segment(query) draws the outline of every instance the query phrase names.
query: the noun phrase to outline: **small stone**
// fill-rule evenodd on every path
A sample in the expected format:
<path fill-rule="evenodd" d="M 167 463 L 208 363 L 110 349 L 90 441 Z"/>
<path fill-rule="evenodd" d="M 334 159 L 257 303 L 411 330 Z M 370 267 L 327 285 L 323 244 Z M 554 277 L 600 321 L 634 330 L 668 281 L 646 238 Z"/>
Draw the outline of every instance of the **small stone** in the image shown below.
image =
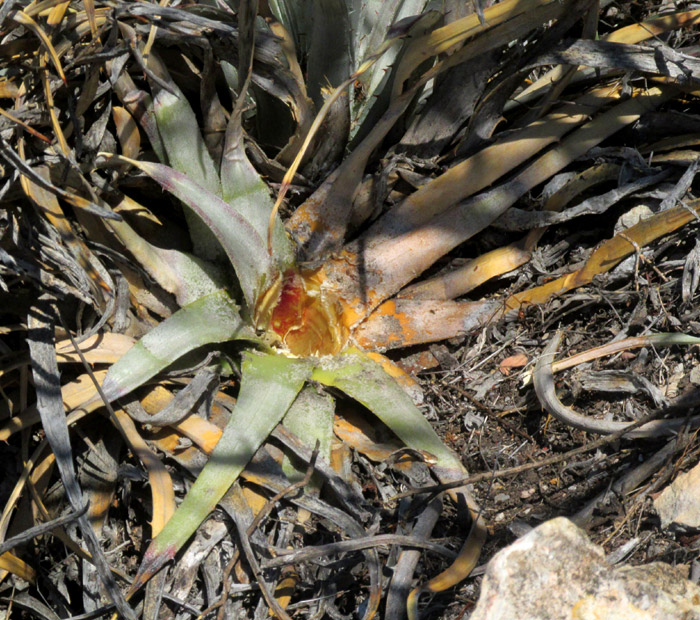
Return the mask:
<path fill-rule="evenodd" d="M 695 385 L 700 385 L 700 366 L 695 366 L 691 371 L 689 377 L 690 382 Z"/>
<path fill-rule="evenodd" d="M 501 503 L 506 502 L 510 500 L 510 495 L 509 495 L 505 493 L 500 493 L 496 495 L 495 494 L 494 501 L 497 503 Z"/>
<path fill-rule="evenodd" d="M 667 620 L 673 618 L 688 620 L 700 620 L 700 588 L 686 579 L 682 571 L 665 563 L 657 562 L 644 566 L 610 566 L 601 548 L 589 541 L 585 533 L 566 518 L 557 518 L 544 523 L 495 555 L 488 564 L 482 584 L 481 595 L 470 620 L 509 620 L 518 619 L 539 620 L 559 619 L 582 620 Z"/>
<path fill-rule="evenodd" d="M 632 208 L 621 216 L 618 220 L 614 228 L 615 235 L 637 224 L 643 220 L 655 214 L 653 212 L 647 205 L 641 204 Z"/>
<path fill-rule="evenodd" d="M 654 506 L 661 520 L 662 527 L 666 527 L 671 524 L 688 528 L 700 528 L 700 463 L 687 472 L 680 474 L 654 501 Z"/>

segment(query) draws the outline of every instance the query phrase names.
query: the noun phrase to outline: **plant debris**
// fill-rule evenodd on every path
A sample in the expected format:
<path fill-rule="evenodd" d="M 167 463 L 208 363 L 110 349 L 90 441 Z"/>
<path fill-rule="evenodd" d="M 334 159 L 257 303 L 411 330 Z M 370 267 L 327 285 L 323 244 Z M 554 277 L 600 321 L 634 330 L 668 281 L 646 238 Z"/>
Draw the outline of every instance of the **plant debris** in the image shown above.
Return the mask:
<path fill-rule="evenodd" d="M 484 565 L 497 551 L 544 521 L 567 515 L 608 553 L 634 566 L 660 560 L 696 569 L 697 533 L 662 526 L 652 500 L 697 463 L 700 203 L 696 196 L 700 140 L 697 10 L 691 2 L 614 3 L 602 0 L 509 0 L 467 3 L 447 0 L 444 13 L 396 1 L 316 3 L 274 2 L 160 3 L 91 0 L 31 3 L 0 4 L 3 68 L 0 74 L 0 259 L 2 406 L 0 417 L 0 602 L 20 617 L 231 618 L 466 618 L 477 602 Z"/>

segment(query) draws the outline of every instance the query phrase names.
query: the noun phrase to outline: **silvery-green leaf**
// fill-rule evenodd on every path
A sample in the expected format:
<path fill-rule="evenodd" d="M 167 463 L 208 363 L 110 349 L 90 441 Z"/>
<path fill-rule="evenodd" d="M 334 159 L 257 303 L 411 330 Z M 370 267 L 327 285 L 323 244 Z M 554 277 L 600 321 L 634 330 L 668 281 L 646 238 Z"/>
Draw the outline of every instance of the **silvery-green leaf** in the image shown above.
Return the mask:
<path fill-rule="evenodd" d="M 241 386 L 237 401 L 226 427 L 209 460 L 176 512 L 148 548 L 136 579 L 132 587 L 132 591 L 144 583 L 148 578 L 173 557 L 215 507 L 274 428 L 280 422 L 311 373 L 312 365 L 308 361 L 290 358 L 281 355 L 249 353 L 243 360 Z"/>
<path fill-rule="evenodd" d="M 187 353 L 200 346 L 236 339 L 248 339 L 255 340 L 256 336 L 251 328 L 244 324 L 239 315 L 237 306 L 226 290 L 220 290 L 201 298 L 181 309 L 157 326 L 140 340 L 121 358 L 109 370 L 101 387 L 108 401 L 112 401 L 125 395 L 140 386 Z"/>

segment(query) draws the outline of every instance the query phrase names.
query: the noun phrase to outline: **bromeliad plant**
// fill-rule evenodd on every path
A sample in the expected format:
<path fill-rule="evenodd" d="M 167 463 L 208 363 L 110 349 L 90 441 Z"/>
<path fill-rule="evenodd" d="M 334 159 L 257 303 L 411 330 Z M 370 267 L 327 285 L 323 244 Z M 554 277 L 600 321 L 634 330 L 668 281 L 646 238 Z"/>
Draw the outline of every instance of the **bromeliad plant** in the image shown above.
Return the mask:
<path fill-rule="evenodd" d="M 582 126 L 504 185 L 466 202 L 460 202 L 503 174 L 493 159 L 509 144 L 496 142 L 419 189 L 344 248 L 352 200 L 368 159 L 424 84 L 447 67 L 505 45 L 517 30 L 536 28 L 555 18 L 562 25 L 579 18 L 591 2 L 504 1 L 486 11 L 482 20 L 476 14 L 437 29 L 432 13 L 396 24 L 381 45 L 325 99 L 316 120 L 308 124 L 309 113 L 292 105 L 299 127 L 285 149 L 295 155 L 273 207 L 267 188 L 247 159 L 241 125 L 249 83 L 257 77 L 254 17 L 242 4 L 239 19 L 238 100 L 226 127 L 220 166 L 211 158 L 189 105 L 163 65 L 150 56 L 154 93 L 146 113 L 154 116 L 167 165 L 122 157 L 184 203 L 195 246 L 214 259 L 221 248 L 233 267 L 240 295 L 197 259 L 178 257 L 201 272 L 194 278 L 157 261 L 141 261 L 154 278 L 183 301 L 183 308 L 155 328 L 109 370 L 102 386 L 108 400 L 120 399 L 189 352 L 201 346 L 233 340 L 243 341 L 240 393 L 222 437 L 182 504 L 148 548 L 132 591 L 139 587 L 181 548 L 222 497 L 278 423 L 287 424 L 302 436 L 321 440 L 322 458 L 329 459 L 333 408 L 299 410 L 295 403 L 310 381 L 337 389 L 366 406 L 409 447 L 435 458 L 433 470 L 444 483 L 466 474 L 459 458 L 444 445 L 409 397 L 363 348 L 373 349 L 443 338 L 482 325 L 504 313 L 492 302 L 457 307 L 453 304 L 420 301 L 422 295 L 414 288 L 408 295 L 413 301 L 386 301 L 448 251 L 492 222 L 521 196 L 616 131 L 674 94 L 663 85 L 646 89 L 625 100 L 613 85 L 595 89 L 523 130 L 536 139 L 508 162 L 510 169 L 578 125 Z M 298 244 L 294 248 L 278 215 L 278 206 L 315 139 L 317 152 L 324 152 L 321 129 L 351 84 L 358 90 L 370 71 L 387 50 L 408 39 L 392 75 L 391 92 L 383 114 L 363 136 L 369 104 L 359 107 L 354 125 L 356 147 L 320 189 L 293 214 L 286 227 Z M 475 536 L 466 543 L 457 566 L 427 586 L 441 589 L 465 576 L 475 564 L 484 533 L 475 503 L 462 488 L 472 512 Z M 292 51 L 286 49 L 288 68 L 303 96 L 304 86 Z M 290 47 L 290 39 L 279 22 L 275 30 Z M 605 105 L 610 108 L 587 123 L 589 116 Z M 366 614 L 372 616 L 378 602 L 375 596 Z M 532 251 L 531 237 L 519 253 Z M 179 285 L 168 289 L 166 273 Z M 126 225 L 112 225 L 117 235 Z M 414 616 L 416 590 L 410 598 Z M 426 59 L 437 60 L 425 70 Z M 139 251 L 125 241 L 136 257 Z M 527 294 L 516 306 L 528 303 Z M 508 299 L 505 309 L 516 305 Z"/>
<path fill-rule="evenodd" d="M 220 166 L 213 161 L 198 128 L 195 114 L 163 65 L 151 56 L 150 68 L 154 73 L 154 96 L 145 112 L 154 118 L 162 146 L 162 156 L 171 166 L 124 157 L 118 158 L 142 171 L 184 203 L 195 248 L 213 260 L 223 253 L 233 267 L 234 285 L 212 265 L 192 256 L 170 251 L 164 254 L 136 237 L 124 222 L 110 222 L 111 228 L 157 282 L 176 296 L 183 307 L 152 330 L 111 367 L 102 384 L 102 398 L 110 402 L 118 401 L 190 352 L 204 346 L 236 340 L 243 344 L 239 395 L 228 422 L 209 459 L 180 506 L 151 543 L 130 592 L 134 592 L 178 552 L 215 507 L 277 425 L 281 423 L 307 439 L 312 438 L 322 445 L 320 457 L 329 461 L 334 412 L 332 402 L 322 399 L 323 407 L 308 406 L 315 393 L 309 382 L 337 389 L 367 407 L 407 446 L 430 458 L 438 478 L 444 482 L 461 478 L 467 473 L 457 456 L 445 446 L 406 392 L 382 367 L 382 363 L 395 375 L 397 369 L 385 358 L 369 355 L 352 343 L 353 324 L 347 318 L 349 307 L 328 283 L 322 267 L 302 266 L 278 216 L 278 206 L 318 130 L 350 82 L 361 79 L 391 45 L 434 22 L 434 17 L 411 19 L 392 34 L 345 83 L 329 94 L 288 172 L 276 205 L 271 202 L 269 191 L 247 159 L 240 122 L 249 84 L 255 77 L 253 34 L 254 14 L 247 15 L 241 5 L 238 77 L 241 82 L 236 106 L 227 125 Z M 464 489 L 457 489 L 452 496 L 465 498 L 472 512 L 474 534 L 460 558 L 461 566 L 427 586 L 440 590 L 463 578 L 475 564 L 485 533 L 476 505 Z M 365 616 L 372 617 L 380 603 L 375 586 Z M 244 37 L 246 16 L 249 21 L 248 40 Z"/>
<path fill-rule="evenodd" d="M 256 1 L 240 0 L 236 13 L 202 3 L 187 10 L 142 3 L 85 4 L 74 11 L 51 9 L 51 24 L 65 23 L 70 36 L 53 43 L 35 22 L 48 7 L 11 12 L 13 20 L 38 33 L 43 76 L 51 65 L 63 77 L 61 60 L 77 37 L 90 37 L 96 47 L 107 30 L 124 45 L 111 51 L 104 71 L 119 101 L 103 119 L 114 125 L 122 154 L 105 149 L 91 161 L 118 193 L 108 204 L 77 166 L 52 103 L 56 86 L 46 79 L 44 87 L 57 147 L 67 163 L 68 189 L 59 189 L 48 166 L 29 166 L 24 138 L 14 151 L 2 142 L 3 156 L 22 172 L 22 189 L 56 228 L 87 274 L 94 299 L 113 299 L 112 279 L 65 221 L 57 197 L 74 205 L 86 233 L 114 248 L 117 240 L 156 286 L 145 292 L 137 269 L 123 268 L 138 316 L 146 323 L 154 312 L 164 317 L 102 375 L 101 394 L 81 409 L 122 402 L 184 358 L 192 365 L 220 349 L 240 360 L 238 395 L 223 433 L 197 416 L 175 420 L 158 414 L 151 420 L 191 437 L 210 457 L 178 509 L 163 488 L 154 503 L 153 538 L 131 590 L 132 595 L 178 552 L 225 495 L 278 424 L 320 447 L 320 458 L 329 461 L 335 404 L 316 389 L 319 384 L 358 401 L 379 418 L 404 445 L 427 460 L 441 482 L 460 480 L 466 472 L 458 456 L 446 447 L 401 385 L 411 381 L 377 351 L 440 340 L 464 334 L 591 281 L 642 246 L 694 219 L 695 205 L 672 208 L 601 244 L 578 271 L 516 295 L 478 301 L 452 301 L 488 280 L 526 263 L 547 226 L 571 216 L 558 213 L 579 195 L 620 176 L 617 164 L 597 164 L 564 181 L 548 198 L 540 218 L 511 209 L 519 199 L 646 112 L 692 88 L 674 63 L 658 63 L 659 46 L 646 57 L 637 44 L 657 34 L 698 23 L 700 11 L 677 12 L 615 31 L 594 42 L 599 4 L 590 0 L 504 0 L 474 15 L 422 13 L 429 2 L 362 2 L 299 3 L 281 1 L 262 3 L 258 18 Z M 130 196 L 129 183 L 144 183 L 144 174 L 181 202 L 194 249 L 189 254 L 175 241 L 149 243 L 144 232 L 160 229 L 156 216 Z M 521 240 L 418 283 L 415 279 L 448 253 L 497 221 L 510 230 L 533 229 Z M 478 507 L 464 487 L 449 492 L 471 510 L 472 533 L 452 567 L 409 595 L 409 613 L 415 617 L 418 593 L 450 587 L 466 576 L 476 563 L 486 532 Z M 457 163 L 431 180 L 395 174 L 396 165 L 411 154 L 427 163 L 443 151 L 470 116 L 472 133 L 460 144 Z M 444 121 L 449 102 L 422 99 L 427 85 L 457 79 L 465 105 Z M 563 88 L 589 78 L 577 65 L 585 61 L 612 77 L 558 103 Z M 283 221 L 278 212 L 290 188 L 308 186 L 310 178 L 318 188 Z M 116 422 L 136 453 L 148 454 L 130 418 L 117 409 Z M 407 178 L 417 188 L 386 212 L 376 213 L 386 195 Z M 646 170 L 603 204 L 659 181 L 659 170 Z M 88 72 L 77 112 L 84 112 L 99 92 L 100 71 Z M 383 173 L 365 176 L 373 157 L 393 141 L 395 151 Z M 618 80 L 620 70 L 654 73 L 656 82 L 630 87 Z M 506 108 L 519 107 L 513 132 L 490 139 Z M 186 75 L 198 80 L 202 110 L 196 113 L 181 87 Z M 536 67 L 563 63 L 571 68 L 555 70 L 523 89 L 524 80 Z M 246 135 L 256 122 L 258 139 L 278 148 L 274 161 Z M 379 581 L 375 574 L 365 617 L 372 617 L 379 604 Z M 584 40 L 557 44 L 582 19 Z M 175 45 L 200 46 L 197 62 L 172 50 Z M 259 170 L 281 181 L 275 203 Z M 137 84 L 126 69 L 129 56 L 141 74 Z M 225 91 L 234 103 L 229 111 L 219 99 Z M 279 616 L 285 614 L 273 600 L 267 600 Z M 227 357 L 217 370 L 235 366 Z M 458 71 L 473 72 L 473 83 Z"/>

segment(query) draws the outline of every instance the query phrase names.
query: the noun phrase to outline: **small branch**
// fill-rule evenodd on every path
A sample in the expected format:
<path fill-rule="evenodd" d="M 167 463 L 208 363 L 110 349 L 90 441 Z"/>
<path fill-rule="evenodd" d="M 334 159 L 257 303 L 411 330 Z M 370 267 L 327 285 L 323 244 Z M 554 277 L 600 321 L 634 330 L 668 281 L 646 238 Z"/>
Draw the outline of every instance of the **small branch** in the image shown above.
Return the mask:
<path fill-rule="evenodd" d="M 412 536 L 386 534 L 363 538 L 347 540 L 316 546 L 307 547 L 296 550 L 276 550 L 280 555 L 263 562 L 261 567 L 265 569 L 306 561 L 332 554 L 354 551 L 386 545 L 397 545 L 410 548 L 432 551 L 452 560 L 456 557 L 456 553 L 439 544 L 417 538 Z"/>
<path fill-rule="evenodd" d="M 543 467 L 560 463 L 580 454 L 592 451 L 616 441 L 626 434 L 661 416 L 668 409 L 659 409 L 640 419 L 621 430 L 569 451 L 535 462 L 502 469 L 491 472 L 484 472 L 472 475 L 449 483 L 409 490 L 391 497 L 387 502 L 393 501 L 419 494 L 429 493 L 435 495 L 443 491 L 465 485 L 473 484 L 485 480 L 504 478 L 516 475 Z"/>
<path fill-rule="evenodd" d="M 82 509 L 78 511 L 74 511 L 66 515 L 36 526 L 32 527 L 0 544 L 0 555 L 27 541 L 64 526 L 72 522 L 77 520 L 87 512 L 88 508 L 88 504 L 86 502 Z"/>

